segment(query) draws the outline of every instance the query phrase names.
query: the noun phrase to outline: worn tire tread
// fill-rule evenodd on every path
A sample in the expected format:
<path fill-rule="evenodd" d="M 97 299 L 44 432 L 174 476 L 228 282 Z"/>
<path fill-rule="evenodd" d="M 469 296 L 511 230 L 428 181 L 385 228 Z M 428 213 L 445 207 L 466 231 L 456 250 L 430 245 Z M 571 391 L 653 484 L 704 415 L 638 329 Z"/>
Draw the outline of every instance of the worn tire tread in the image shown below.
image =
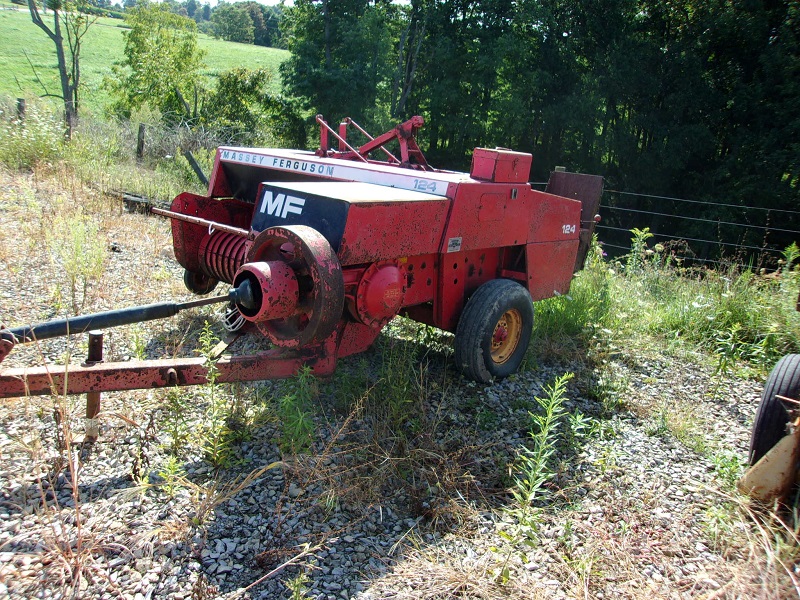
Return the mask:
<path fill-rule="evenodd" d="M 531 306 L 525 327 L 533 327 L 533 305 L 526 288 L 513 280 L 505 279 L 491 280 L 480 286 L 468 300 L 459 320 L 455 336 L 455 359 L 458 369 L 468 378 L 481 383 L 488 383 L 497 375 L 491 372 L 486 363 L 484 343 L 492 332 L 487 332 L 488 327 L 494 328 L 496 321 L 489 323 L 491 315 L 503 307 L 508 306 L 514 302 L 523 300 Z M 520 341 L 519 360 L 512 361 L 520 363 L 530 341 L 530 330 L 524 332 Z M 516 364 L 511 371 L 515 371 L 520 364 Z"/>

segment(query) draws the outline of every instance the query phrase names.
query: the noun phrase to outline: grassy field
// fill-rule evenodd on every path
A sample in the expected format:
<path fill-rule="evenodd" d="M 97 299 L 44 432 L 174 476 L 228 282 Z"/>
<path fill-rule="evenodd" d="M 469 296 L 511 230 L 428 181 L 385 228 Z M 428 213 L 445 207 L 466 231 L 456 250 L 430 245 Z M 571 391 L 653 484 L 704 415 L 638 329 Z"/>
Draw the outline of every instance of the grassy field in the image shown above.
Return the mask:
<path fill-rule="evenodd" d="M 0 80 L 0 96 L 21 97 L 35 97 L 60 93 L 55 50 L 53 44 L 45 34 L 33 24 L 27 12 L 18 10 L 0 10 L 0 70 L 4 75 Z M 109 100 L 102 84 L 104 77 L 110 76 L 112 64 L 123 60 L 124 24 L 121 20 L 102 18 L 95 22 L 87 33 L 81 58 L 83 110 L 96 114 L 102 112 Z M 218 73 L 236 67 L 263 68 L 275 73 L 271 85 L 271 92 L 280 92 L 280 80 L 277 74 L 278 67 L 289 55 L 287 51 L 257 46 L 226 42 L 200 34 L 199 45 L 206 52 L 205 66 L 201 73 L 210 80 Z M 4 9 L 14 5 L 0 5 Z"/>

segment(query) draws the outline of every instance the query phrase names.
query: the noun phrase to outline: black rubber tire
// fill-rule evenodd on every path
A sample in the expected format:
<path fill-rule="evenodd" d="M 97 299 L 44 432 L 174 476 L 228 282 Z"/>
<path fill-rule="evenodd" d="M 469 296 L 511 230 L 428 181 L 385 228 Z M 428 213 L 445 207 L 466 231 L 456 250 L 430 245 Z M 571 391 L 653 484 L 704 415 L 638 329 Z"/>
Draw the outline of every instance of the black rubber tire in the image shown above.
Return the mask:
<path fill-rule="evenodd" d="M 218 280 L 210 277 L 203 273 L 194 271 L 184 270 L 184 283 L 187 289 L 193 293 L 199 295 L 206 295 L 215 289 L 218 283 Z"/>
<path fill-rule="evenodd" d="M 790 419 L 789 414 L 783 403 L 778 396 L 794 399 L 800 398 L 800 354 L 791 354 L 783 357 L 772 370 L 765 385 L 761 400 L 755 415 L 751 436 L 749 459 L 750 466 L 754 464 L 778 443 L 786 433 L 786 425 Z"/>
<path fill-rule="evenodd" d="M 523 360 L 531 338 L 534 316 L 532 299 L 527 289 L 515 281 L 504 279 L 490 280 L 480 286 L 468 300 L 459 320 L 455 335 L 455 358 L 457 367 L 465 377 L 481 383 L 489 383 L 494 378 L 504 378 L 516 372 Z M 500 364 L 492 358 L 492 342 L 496 326 L 508 311 L 516 311 L 521 319 L 521 325 L 517 342 L 510 355 Z"/>

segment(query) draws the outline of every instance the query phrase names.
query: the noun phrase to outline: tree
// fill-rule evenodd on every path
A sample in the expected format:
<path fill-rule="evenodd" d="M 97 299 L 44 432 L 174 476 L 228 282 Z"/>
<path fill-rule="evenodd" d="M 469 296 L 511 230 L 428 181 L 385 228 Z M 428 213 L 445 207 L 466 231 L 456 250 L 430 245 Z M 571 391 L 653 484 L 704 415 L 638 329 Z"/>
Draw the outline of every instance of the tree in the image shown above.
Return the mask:
<path fill-rule="evenodd" d="M 304 123 L 292 105 L 281 98 L 271 95 L 267 90 L 270 74 L 262 69 L 251 70 L 244 68 L 237 68 L 219 74 L 215 91 L 211 94 L 205 105 L 203 116 L 205 124 L 217 129 L 221 129 L 225 138 L 239 144 L 254 145 L 266 143 L 282 145 L 295 148 L 304 146 L 306 141 Z"/>
<path fill-rule="evenodd" d="M 247 7 L 244 3 L 239 3 L 233 4 L 223 3 L 218 5 L 212 14 L 212 21 L 214 25 L 215 35 L 227 41 L 253 44 L 254 40 L 254 25 L 253 20 Z"/>
<path fill-rule="evenodd" d="M 53 25 L 52 29 L 45 23 L 34 0 L 27 0 L 32 22 L 45 32 L 55 45 L 61 89 L 60 97 L 64 104 L 64 115 L 67 138 L 71 137 L 78 116 L 80 84 L 80 55 L 82 40 L 89 28 L 96 20 L 83 13 L 81 4 L 67 0 L 49 0 L 47 5 L 52 11 Z M 65 48 L 65 34 L 67 43 Z"/>
<path fill-rule="evenodd" d="M 204 53 L 197 45 L 197 26 L 191 19 L 172 13 L 166 5 L 149 3 L 145 0 L 126 13 L 126 21 L 131 27 L 130 31 L 122 33 L 125 37 L 124 60 L 113 68 L 115 78 L 109 82 L 112 93 L 117 99 L 113 108 L 120 114 L 128 117 L 132 109 L 148 104 L 158 109 L 170 119 L 185 117 L 191 112 L 187 100 L 190 92 L 196 93 L 199 79 L 199 71 Z"/>
<path fill-rule="evenodd" d="M 350 116 L 368 126 L 383 127 L 388 117 L 388 97 L 385 103 L 380 95 L 390 81 L 395 68 L 394 43 L 401 25 L 401 12 L 397 6 L 385 1 L 371 2 L 364 0 L 297 0 L 292 7 L 287 7 L 284 21 L 289 49 L 293 54 L 281 67 L 285 91 L 291 96 L 301 99 L 305 108 L 321 113 L 330 119 Z"/>

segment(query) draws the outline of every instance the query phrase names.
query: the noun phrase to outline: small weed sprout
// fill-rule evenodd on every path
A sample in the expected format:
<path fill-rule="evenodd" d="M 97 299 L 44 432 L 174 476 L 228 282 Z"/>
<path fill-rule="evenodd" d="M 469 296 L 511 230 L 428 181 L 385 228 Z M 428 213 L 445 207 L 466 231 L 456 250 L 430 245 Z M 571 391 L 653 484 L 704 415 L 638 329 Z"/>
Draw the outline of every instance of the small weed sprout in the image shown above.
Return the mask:
<path fill-rule="evenodd" d="M 517 473 L 512 494 L 521 508 L 531 507 L 539 498 L 543 487 L 554 474 L 550 462 L 556 448 L 556 444 L 560 435 L 558 430 L 561 420 L 565 413 L 563 406 L 567 384 L 573 377 L 573 373 L 566 373 L 556 379 L 552 386 L 545 386 L 545 398 L 535 397 L 543 414 L 529 413 L 532 423 L 530 434 L 532 441 L 532 448 L 523 448 L 516 465 Z"/>
<path fill-rule="evenodd" d="M 744 466 L 736 453 L 729 451 L 723 451 L 714 454 L 710 457 L 715 469 L 717 476 L 723 484 L 726 490 L 731 491 L 736 490 L 736 484 L 743 472 Z"/>
<path fill-rule="evenodd" d="M 309 591 L 308 584 L 312 581 L 305 570 L 301 570 L 295 577 L 285 582 L 285 585 L 291 593 L 290 600 L 302 600 L 309 597 L 308 594 Z"/>
<path fill-rule="evenodd" d="M 302 452 L 308 449 L 312 443 L 315 429 L 312 410 L 313 402 L 318 393 L 318 384 L 309 367 L 305 366 L 299 370 L 297 376 L 289 381 L 286 386 L 291 389 L 279 399 L 278 406 L 279 418 L 283 428 L 280 445 L 284 451 L 293 453 Z"/>
<path fill-rule="evenodd" d="M 189 418 L 189 412 L 190 408 L 188 395 L 183 391 L 178 388 L 173 388 L 168 391 L 166 397 L 164 411 L 165 416 L 164 431 L 170 437 L 169 450 L 174 456 L 178 456 L 186 446 L 190 436 L 191 428 Z"/>
<path fill-rule="evenodd" d="M 158 475 L 164 482 L 160 485 L 169 498 L 173 498 L 179 489 L 185 486 L 184 480 L 186 473 L 179 459 L 174 456 L 168 456 L 158 473 Z"/>
<path fill-rule="evenodd" d="M 58 217 L 46 234 L 48 245 L 52 250 L 55 259 L 62 268 L 67 280 L 73 312 L 77 313 L 82 309 L 88 299 L 88 288 L 100 279 L 103 273 L 106 257 L 104 245 L 98 226 L 95 222 L 80 214 L 74 214 Z"/>

